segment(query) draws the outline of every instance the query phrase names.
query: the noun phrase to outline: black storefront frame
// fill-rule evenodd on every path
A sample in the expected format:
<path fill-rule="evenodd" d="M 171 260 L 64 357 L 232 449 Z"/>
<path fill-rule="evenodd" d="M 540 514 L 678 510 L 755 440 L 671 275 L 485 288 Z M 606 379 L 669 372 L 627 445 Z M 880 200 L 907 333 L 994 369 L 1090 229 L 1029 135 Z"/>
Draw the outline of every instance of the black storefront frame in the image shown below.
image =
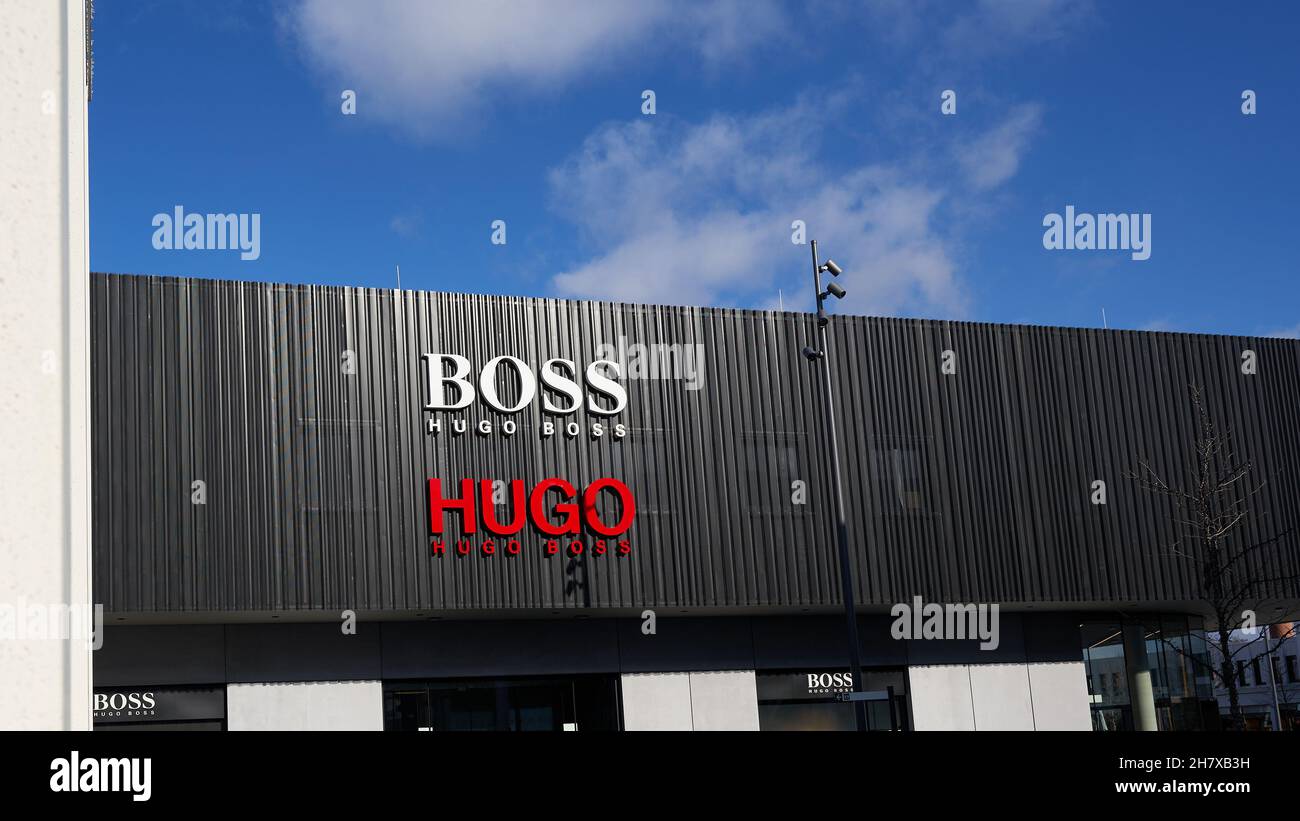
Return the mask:
<path fill-rule="evenodd" d="M 621 679 L 616 673 L 598 674 L 399 679 L 383 681 L 383 729 L 399 731 L 419 730 L 442 731 L 619 731 L 623 729 Z M 540 726 L 525 718 L 523 710 L 548 709 L 549 726 Z"/>
<path fill-rule="evenodd" d="M 92 697 L 92 729 L 97 732 L 112 731 L 225 731 L 228 727 L 227 685 L 222 683 L 188 685 L 111 687 L 96 688 Z"/>
<path fill-rule="evenodd" d="M 837 682 L 834 677 L 850 675 L 842 668 L 755 670 L 755 687 L 760 731 L 825 730 L 855 730 L 854 708 L 850 702 L 840 700 L 839 696 L 849 694 L 853 689 L 843 677 Z M 883 666 L 863 669 L 863 692 L 881 695 L 868 701 L 868 729 L 876 731 L 908 731 L 914 726 L 907 666 Z M 774 714 L 779 710 L 789 713 L 802 712 L 801 721 L 823 721 L 827 726 L 794 726 L 793 714 L 779 718 Z M 816 686 L 808 679 L 814 675 L 821 680 Z M 879 726 L 886 714 L 889 727 Z M 768 727 L 763 726 L 765 712 L 768 716 Z M 781 709 L 805 707 L 802 711 Z"/>

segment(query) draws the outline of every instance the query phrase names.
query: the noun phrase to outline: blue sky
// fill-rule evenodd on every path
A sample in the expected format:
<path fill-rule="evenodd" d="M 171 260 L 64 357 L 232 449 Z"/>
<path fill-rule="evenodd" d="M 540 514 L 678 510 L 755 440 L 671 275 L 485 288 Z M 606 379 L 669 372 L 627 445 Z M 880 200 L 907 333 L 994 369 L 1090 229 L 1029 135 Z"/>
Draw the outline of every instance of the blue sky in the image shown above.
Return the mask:
<path fill-rule="evenodd" d="M 284 3 L 102 2 L 96 5 L 94 98 L 90 108 L 91 260 L 97 271 L 394 287 L 396 264 L 407 288 L 745 307 L 809 307 L 808 248 L 790 242 L 794 219 L 846 270 L 844 312 L 1080 326 L 1120 328 L 1300 336 L 1300 272 L 1295 261 L 1296 136 L 1300 131 L 1300 9 L 1293 3 L 1068 2 L 1064 0 L 780 2 L 329 2 Z M 1134 261 L 1127 252 L 1046 250 L 1043 218 L 1069 205 L 1084 213 L 1151 213 L 1151 258 Z M 188 212 L 260 214 L 261 256 L 246 261 L 230 250 L 155 250 L 152 218 L 179 205 Z M 957 114 L 939 111 L 944 89 L 957 92 Z M 1257 114 L 1241 113 L 1244 89 L 1257 92 Z M 356 115 L 341 112 L 344 89 L 357 92 Z M 491 244 L 493 220 L 506 222 L 506 244 Z M 654 115 L 641 113 L 646 88 L 657 95 Z"/>

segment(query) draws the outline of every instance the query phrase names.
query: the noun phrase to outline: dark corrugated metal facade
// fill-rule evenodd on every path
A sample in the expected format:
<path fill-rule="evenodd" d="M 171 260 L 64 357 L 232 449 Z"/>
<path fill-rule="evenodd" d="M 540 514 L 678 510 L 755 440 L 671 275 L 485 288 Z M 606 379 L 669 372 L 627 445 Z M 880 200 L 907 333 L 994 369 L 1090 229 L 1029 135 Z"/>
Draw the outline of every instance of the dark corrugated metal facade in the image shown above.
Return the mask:
<path fill-rule="evenodd" d="M 798 353 L 812 332 L 809 315 L 332 287 L 95 275 L 92 280 L 95 597 L 110 613 L 281 610 L 435 611 L 668 607 L 810 607 L 838 603 L 817 374 Z M 1270 515 L 1251 525 L 1257 538 L 1295 523 L 1300 506 L 1300 342 L 1285 340 L 836 316 L 831 325 L 858 599 L 870 605 L 910 600 L 985 602 L 1169 602 L 1195 598 L 1191 566 L 1163 554 L 1174 537 L 1171 507 L 1124 478 L 1145 457 L 1170 478 L 1187 475 L 1195 436 L 1189 385 L 1202 385 L 1212 412 L 1268 481 L 1255 506 Z M 625 379 L 629 407 L 615 419 L 631 431 L 624 440 L 586 435 L 595 417 L 579 412 L 584 435 L 541 438 L 532 427 L 542 414 L 533 406 L 514 415 L 521 429 L 508 438 L 498 431 L 505 417 L 479 402 L 438 418 L 491 419 L 493 434 L 426 433 L 421 353 L 457 353 L 479 366 L 504 353 L 536 366 L 554 356 L 590 364 L 600 343 L 627 343 L 701 345 L 704 381 Z M 627 557 L 546 558 L 526 539 L 522 556 L 431 555 L 425 479 L 539 479 L 562 476 L 581 486 L 603 475 L 624 480 L 639 505 Z M 1300 573 L 1293 548 L 1268 568 L 1278 577 Z M 1107 505 L 1091 504 L 1092 481 L 1106 481 Z M 1244 349 L 1257 352 L 1258 373 L 1240 373 Z M 794 481 L 807 482 L 807 504 L 792 503 Z M 940 371 L 945 350 L 955 352 L 955 375 Z M 206 483 L 206 504 L 191 501 L 196 479 Z"/>

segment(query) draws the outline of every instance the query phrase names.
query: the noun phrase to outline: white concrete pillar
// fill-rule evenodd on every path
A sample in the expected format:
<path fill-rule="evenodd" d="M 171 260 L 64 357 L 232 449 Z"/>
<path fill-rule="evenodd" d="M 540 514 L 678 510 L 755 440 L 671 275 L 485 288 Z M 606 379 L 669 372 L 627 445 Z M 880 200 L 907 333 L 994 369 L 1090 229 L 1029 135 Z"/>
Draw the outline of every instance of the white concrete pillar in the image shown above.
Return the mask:
<path fill-rule="evenodd" d="M 1135 731 L 1157 731 L 1158 727 L 1153 691 L 1152 673 L 1147 651 L 1146 632 L 1143 624 L 1126 624 L 1123 629 L 1123 638 L 1131 707 Z"/>
<path fill-rule="evenodd" d="M 91 725 L 91 655 L 88 640 L 91 568 L 89 498 L 89 363 L 85 10 L 82 0 L 0 0 L 0 343 L 4 364 L 4 389 L 0 398 L 0 468 L 4 478 L 0 501 L 0 729 L 89 729 Z M 58 614 L 70 614 L 69 605 L 77 607 L 73 640 Z M 32 630 L 32 620 L 45 616 L 55 635 Z"/>

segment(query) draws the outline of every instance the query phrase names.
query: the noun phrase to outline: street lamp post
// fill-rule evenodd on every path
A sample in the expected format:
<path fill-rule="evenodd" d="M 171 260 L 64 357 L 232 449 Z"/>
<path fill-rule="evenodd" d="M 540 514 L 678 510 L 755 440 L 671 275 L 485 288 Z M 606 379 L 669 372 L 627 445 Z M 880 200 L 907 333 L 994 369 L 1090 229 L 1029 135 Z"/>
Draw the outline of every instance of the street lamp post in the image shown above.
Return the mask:
<path fill-rule="evenodd" d="M 834 400 L 827 331 L 829 320 L 824 303 L 827 296 L 843 297 L 846 291 L 834 281 L 829 282 L 826 289 L 822 288 L 821 274 L 826 271 L 837 278 L 843 271 L 829 258 L 824 264 L 819 262 L 816 241 L 812 240 L 811 247 L 817 310 L 818 347 L 804 346 L 803 355 L 811 361 L 821 360 L 826 435 L 831 458 L 835 505 L 839 571 L 848 632 L 850 666 L 853 690 L 850 702 L 854 705 L 857 731 L 867 730 L 865 702 L 862 698 L 863 688 L 859 642 L 852 577 L 850 569 L 843 484 L 834 416 Z"/>
<path fill-rule="evenodd" d="M 1270 682 L 1273 707 L 1273 731 L 1281 731 L 1282 727 L 1279 702 L 1276 681 L 1278 667 L 1274 666 L 1274 659 L 1273 652 L 1270 646 L 1270 633 L 1273 629 L 1272 624 L 1263 628 L 1264 647 L 1266 663 Z"/>

